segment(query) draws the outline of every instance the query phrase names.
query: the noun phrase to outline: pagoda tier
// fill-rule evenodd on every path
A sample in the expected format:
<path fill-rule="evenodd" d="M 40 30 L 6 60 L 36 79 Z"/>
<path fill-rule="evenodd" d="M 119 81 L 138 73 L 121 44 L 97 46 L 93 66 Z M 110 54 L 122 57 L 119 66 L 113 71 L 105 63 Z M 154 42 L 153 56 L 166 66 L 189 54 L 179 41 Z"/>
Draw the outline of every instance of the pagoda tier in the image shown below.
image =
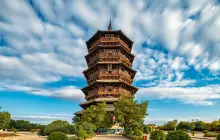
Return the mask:
<path fill-rule="evenodd" d="M 87 83 L 90 84 L 91 84 L 97 80 L 117 80 L 126 82 L 128 84 L 132 84 L 134 76 L 135 76 L 136 72 L 136 71 L 127 66 L 122 63 L 113 62 L 109 63 L 101 62 L 99 62 L 97 63 L 88 69 L 83 72 L 87 80 Z"/>
<path fill-rule="evenodd" d="M 129 52 L 121 45 L 113 43 L 103 43 L 103 45 L 99 45 L 92 51 L 87 55 L 85 56 L 86 60 L 87 63 L 89 67 L 97 63 L 98 62 L 121 62 L 128 66 L 129 67 L 131 67 L 134 59 L 134 55 Z"/>
<path fill-rule="evenodd" d="M 106 42 L 107 43 L 111 42 L 120 43 L 124 48 L 130 52 L 131 52 L 132 47 L 133 43 L 121 30 L 111 31 L 101 31 L 99 30 L 86 42 L 89 53 L 90 52 L 96 47 L 102 43 Z"/>
<path fill-rule="evenodd" d="M 138 89 L 129 84 L 126 83 L 118 80 L 98 80 L 92 84 L 89 85 L 83 88 L 82 90 L 86 97 L 86 100 L 89 100 L 101 97 L 111 98 L 112 97 L 118 97 L 123 94 L 125 96 L 132 96 L 136 93 Z"/>

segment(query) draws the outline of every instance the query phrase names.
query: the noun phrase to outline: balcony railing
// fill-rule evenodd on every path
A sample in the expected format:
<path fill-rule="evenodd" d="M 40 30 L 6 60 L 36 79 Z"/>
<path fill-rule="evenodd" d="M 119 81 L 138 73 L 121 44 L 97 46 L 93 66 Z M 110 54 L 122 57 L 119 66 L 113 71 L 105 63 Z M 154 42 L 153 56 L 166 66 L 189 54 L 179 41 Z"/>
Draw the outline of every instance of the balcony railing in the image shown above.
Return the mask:
<path fill-rule="evenodd" d="M 110 73 L 112 74 L 100 73 L 98 75 L 98 73 L 95 75 L 91 77 L 89 77 L 88 81 L 87 79 L 88 84 L 92 84 L 94 82 L 98 80 L 120 80 L 125 82 L 129 84 L 132 84 L 133 81 L 132 80 L 130 76 L 130 75 L 127 74 L 123 72 L 119 73 L 121 74 L 117 73 Z"/>
<path fill-rule="evenodd" d="M 98 62 L 121 62 L 125 64 L 126 66 L 131 67 L 132 65 L 128 58 L 127 58 L 123 55 L 119 53 L 102 53 L 100 54 L 99 54 L 93 59 L 89 61 L 88 65 L 89 67 L 97 63 Z"/>

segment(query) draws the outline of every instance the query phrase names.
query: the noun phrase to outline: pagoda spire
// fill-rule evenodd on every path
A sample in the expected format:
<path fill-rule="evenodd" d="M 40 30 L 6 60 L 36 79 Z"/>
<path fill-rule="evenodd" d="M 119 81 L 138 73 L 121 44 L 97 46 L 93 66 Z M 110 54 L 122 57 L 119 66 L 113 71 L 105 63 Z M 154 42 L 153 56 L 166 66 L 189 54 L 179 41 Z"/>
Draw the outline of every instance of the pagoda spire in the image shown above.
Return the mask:
<path fill-rule="evenodd" d="M 110 16 L 110 21 L 108 27 L 108 31 L 111 31 L 112 29 L 111 21 L 111 17 Z"/>

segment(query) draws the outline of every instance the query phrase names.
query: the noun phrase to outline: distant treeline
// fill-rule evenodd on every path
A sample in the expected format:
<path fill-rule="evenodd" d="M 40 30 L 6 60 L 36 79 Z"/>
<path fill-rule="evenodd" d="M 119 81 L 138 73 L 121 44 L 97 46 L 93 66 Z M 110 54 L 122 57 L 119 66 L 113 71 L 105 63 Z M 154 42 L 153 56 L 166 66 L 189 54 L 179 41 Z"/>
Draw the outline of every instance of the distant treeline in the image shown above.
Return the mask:
<path fill-rule="evenodd" d="M 11 114 L 8 112 L 2 111 L 4 112 L 0 111 L 0 129 L 6 130 L 6 129 L 10 130 L 15 129 L 23 131 L 29 131 L 33 129 L 42 129 L 40 128 L 44 127 L 44 125 L 33 123 L 30 122 L 25 120 L 15 120 L 11 119 Z"/>
<path fill-rule="evenodd" d="M 206 130 L 211 131 L 220 131 L 220 120 L 217 120 L 212 122 L 208 122 L 198 121 L 200 120 L 191 122 L 186 121 L 182 121 L 178 123 L 178 121 L 176 120 L 172 120 L 174 121 L 169 121 L 169 122 L 163 125 L 158 126 L 158 129 L 163 130 L 175 130 L 175 129 L 179 130 L 183 130 L 200 131 Z"/>
<path fill-rule="evenodd" d="M 14 128 L 21 131 L 30 131 L 32 129 L 42 129 L 40 128 L 44 127 L 44 125 L 35 123 L 32 123 L 28 121 L 24 120 L 16 120 L 10 119 L 7 129 L 12 129 Z"/>

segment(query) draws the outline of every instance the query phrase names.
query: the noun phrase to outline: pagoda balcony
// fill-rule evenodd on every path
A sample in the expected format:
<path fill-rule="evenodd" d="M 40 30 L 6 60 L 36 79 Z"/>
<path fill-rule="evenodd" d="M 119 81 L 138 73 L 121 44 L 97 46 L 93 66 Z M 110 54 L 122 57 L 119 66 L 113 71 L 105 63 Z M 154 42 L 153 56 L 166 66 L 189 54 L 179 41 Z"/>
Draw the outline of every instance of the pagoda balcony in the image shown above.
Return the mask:
<path fill-rule="evenodd" d="M 110 73 L 108 74 L 104 73 L 100 73 L 96 72 L 97 75 L 90 76 L 88 80 L 87 79 L 88 84 L 91 84 L 97 81 L 97 80 L 101 81 L 102 80 L 106 80 L 104 81 L 109 80 L 109 81 L 113 80 L 119 80 L 127 83 L 128 84 L 132 84 L 133 80 L 131 79 L 130 75 L 127 74 L 123 72 L 117 73 Z"/>
<path fill-rule="evenodd" d="M 119 53 L 101 53 L 103 54 L 99 54 L 94 58 L 88 61 L 87 62 L 89 67 L 90 67 L 99 62 L 120 62 L 125 64 L 126 66 L 131 67 L 132 65 L 128 58 L 127 58 L 123 55 Z"/>
<path fill-rule="evenodd" d="M 84 98 L 88 101 L 93 100 L 99 98 L 116 98 L 120 96 L 120 93 L 118 92 L 101 92 L 103 93 L 99 92 L 98 93 L 87 96 Z"/>
<path fill-rule="evenodd" d="M 122 40 L 118 37 L 104 37 L 100 38 L 100 39 L 96 41 L 90 46 L 89 51 L 93 50 L 98 44 L 103 42 L 112 43 L 118 43 L 122 45 L 126 50 L 130 52 L 130 49 L 128 45 Z M 112 46 L 112 44 L 109 44 L 109 46 Z"/>

